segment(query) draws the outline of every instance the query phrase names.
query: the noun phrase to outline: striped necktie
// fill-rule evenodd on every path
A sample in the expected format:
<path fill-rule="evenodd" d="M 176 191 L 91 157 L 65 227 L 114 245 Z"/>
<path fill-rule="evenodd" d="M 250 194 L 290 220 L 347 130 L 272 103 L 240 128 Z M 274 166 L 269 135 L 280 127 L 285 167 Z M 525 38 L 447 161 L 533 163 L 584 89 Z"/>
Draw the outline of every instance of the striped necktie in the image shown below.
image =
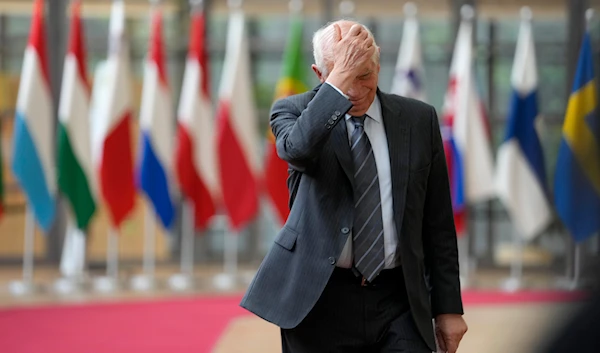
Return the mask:
<path fill-rule="evenodd" d="M 383 269 L 385 261 L 383 227 L 379 181 L 373 149 L 364 129 L 365 116 L 351 118 L 355 128 L 351 138 L 351 152 L 354 164 L 354 191 L 355 211 L 353 235 L 354 266 L 368 281 L 372 281 L 379 273 Z"/>

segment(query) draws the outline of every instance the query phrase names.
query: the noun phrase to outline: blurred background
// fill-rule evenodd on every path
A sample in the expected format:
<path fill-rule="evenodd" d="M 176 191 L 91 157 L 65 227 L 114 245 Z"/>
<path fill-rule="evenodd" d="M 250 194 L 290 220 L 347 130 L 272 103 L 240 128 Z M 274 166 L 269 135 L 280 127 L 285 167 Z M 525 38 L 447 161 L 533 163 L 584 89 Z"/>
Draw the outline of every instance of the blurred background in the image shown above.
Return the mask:
<path fill-rule="evenodd" d="M 4 208 L 0 221 L 0 348 L 5 341 L 9 352 L 32 352 L 43 346 L 51 352 L 166 352 L 279 352 L 278 330 L 236 308 L 241 294 L 282 225 L 266 195 L 260 195 L 258 212 L 234 236 L 235 242 L 229 243 L 233 232 L 224 209 L 219 208 L 207 228 L 196 231 L 191 250 L 194 272 L 178 282 L 172 276 L 180 271 L 185 225 L 183 197 L 175 195 L 175 218 L 169 232 L 159 225 L 153 247 L 144 244 L 149 204 L 141 192 L 136 198 L 135 207 L 120 227 L 118 250 L 118 286 L 104 290 L 92 284 L 95 278 L 105 275 L 110 222 L 106 207 L 101 203 L 85 234 L 85 258 L 75 270 L 65 270 L 65 242 L 69 212 L 65 198 L 58 201 L 56 218 L 46 232 L 37 226 L 32 244 L 25 240 L 27 199 L 11 170 L 15 116 L 24 53 L 30 36 L 34 1 L 23 0 L 0 0 L 0 119 Z M 420 0 L 412 2 L 418 7 L 425 95 L 441 117 L 449 79 L 450 66 L 463 5 L 471 5 L 475 11 L 473 33 L 475 81 L 490 125 L 492 150 L 495 154 L 504 138 L 511 97 L 511 76 L 523 5 L 531 9 L 537 59 L 540 135 L 549 187 L 553 184 L 563 124 L 586 26 L 585 10 L 600 8 L 600 0 Z M 589 286 L 588 279 L 597 273 L 600 243 L 597 233 L 576 243 L 556 215 L 546 229 L 521 248 L 515 242 L 515 228 L 503 204 L 495 198 L 468 206 L 468 235 L 461 239 L 467 318 L 470 328 L 460 352 L 530 352 L 552 327 L 562 322 Z M 269 112 L 282 73 L 283 59 L 291 24 L 288 0 L 244 0 L 241 6 L 245 14 L 251 78 L 256 114 L 258 169 L 263 170 L 269 143 L 268 130 Z M 306 65 L 306 83 L 309 88 L 319 83 L 309 70 L 312 59 L 311 35 L 326 22 L 349 16 L 369 27 L 381 48 L 380 90 L 391 90 L 405 23 L 404 0 L 303 0 L 302 56 Z M 159 2 L 163 17 L 164 54 L 174 114 L 181 96 L 188 50 L 191 5 L 188 0 L 166 0 Z M 137 161 L 139 150 L 139 122 L 145 62 L 151 33 L 150 18 L 153 3 L 145 0 L 125 0 L 126 30 L 129 36 L 132 91 L 132 148 Z M 209 95 L 216 111 L 226 55 L 230 9 L 226 0 L 205 0 L 202 6 L 206 24 L 206 49 L 208 56 Z M 47 61 L 55 115 L 58 109 L 66 50 L 68 46 L 71 1 L 49 0 L 45 6 Z M 90 88 L 98 65 L 108 57 L 111 0 L 84 0 L 81 8 Z M 596 17 L 589 22 L 593 62 L 598 69 L 600 42 L 600 20 Z M 27 244 L 31 245 L 34 278 L 23 277 L 31 287 L 15 287 L 12 281 L 22 279 Z M 146 322 L 138 332 L 122 336 L 120 327 L 138 324 L 136 319 Z M 132 281 L 139 274 L 149 275 L 151 281 L 136 285 Z M 27 331 L 38 337 L 37 343 L 29 342 Z M 167 319 L 157 327 L 147 323 Z M 88 328 L 85 322 L 101 322 Z M 72 341 L 77 334 L 84 338 Z"/>

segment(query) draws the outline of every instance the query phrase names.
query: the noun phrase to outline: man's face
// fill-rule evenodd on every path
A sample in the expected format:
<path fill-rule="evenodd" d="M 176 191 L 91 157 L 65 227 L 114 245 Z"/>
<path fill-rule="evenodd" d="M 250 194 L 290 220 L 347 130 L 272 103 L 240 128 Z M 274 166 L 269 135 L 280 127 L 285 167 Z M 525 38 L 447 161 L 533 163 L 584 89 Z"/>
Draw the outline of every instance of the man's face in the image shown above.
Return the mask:
<path fill-rule="evenodd" d="M 378 77 L 381 65 L 373 60 L 369 60 L 364 66 L 360 72 L 360 74 L 354 78 L 351 88 L 346 92 L 344 92 L 348 97 L 353 106 L 347 113 L 353 116 L 361 116 L 365 114 L 374 100 L 377 91 Z M 327 76 L 322 74 L 315 65 L 311 66 L 322 84 L 327 80 Z"/>
<path fill-rule="evenodd" d="M 380 69 L 380 65 L 371 60 L 369 60 L 359 75 L 355 77 L 351 88 L 346 93 L 349 97 L 349 99 L 353 106 L 348 113 L 353 116 L 361 116 L 365 114 L 374 100 L 377 91 L 378 77 Z"/>

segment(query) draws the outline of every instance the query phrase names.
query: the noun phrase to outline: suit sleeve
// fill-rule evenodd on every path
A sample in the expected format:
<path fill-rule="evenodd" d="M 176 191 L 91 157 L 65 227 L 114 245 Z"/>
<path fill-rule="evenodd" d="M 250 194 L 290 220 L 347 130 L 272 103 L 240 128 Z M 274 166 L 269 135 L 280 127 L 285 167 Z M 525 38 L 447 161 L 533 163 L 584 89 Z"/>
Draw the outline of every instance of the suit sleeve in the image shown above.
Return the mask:
<path fill-rule="evenodd" d="M 423 239 L 426 265 L 429 271 L 431 292 L 432 313 L 434 317 L 441 314 L 463 314 L 463 308 L 460 287 L 457 241 L 453 215 L 448 174 L 437 114 L 432 107 L 432 160 L 425 201 L 423 223 Z"/>
<path fill-rule="evenodd" d="M 290 98 L 277 101 L 272 107 L 270 124 L 275 137 L 278 156 L 289 163 L 292 167 L 301 171 L 308 163 L 316 158 L 334 126 L 344 119 L 346 113 L 352 106 L 351 102 L 328 84 L 323 84 L 317 93 L 304 109 L 293 104 Z"/>

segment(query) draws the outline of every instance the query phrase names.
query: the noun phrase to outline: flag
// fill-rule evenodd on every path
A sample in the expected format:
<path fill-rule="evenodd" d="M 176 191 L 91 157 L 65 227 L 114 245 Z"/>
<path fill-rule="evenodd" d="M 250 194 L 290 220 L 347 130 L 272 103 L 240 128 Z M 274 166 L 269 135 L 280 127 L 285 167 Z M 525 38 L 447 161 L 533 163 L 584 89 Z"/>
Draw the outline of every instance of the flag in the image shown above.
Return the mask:
<path fill-rule="evenodd" d="M 527 240 L 531 240 L 548 226 L 552 218 L 552 210 L 550 206 L 547 190 L 547 182 L 542 147 L 535 127 L 538 116 L 537 87 L 537 72 L 534 42 L 530 20 L 523 20 L 520 28 L 511 78 L 513 89 L 505 138 L 498 151 L 496 183 L 499 197 L 504 204 L 520 236 Z"/>
<path fill-rule="evenodd" d="M 74 277 L 83 275 L 85 269 L 86 243 L 86 232 L 76 225 L 76 219 L 67 222 L 60 264 L 60 272 L 65 277 Z M 97 64 L 94 74 L 94 84 L 91 90 L 91 99 L 89 99 L 89 125 L 96 121 L 101 121 L 102 108 L 105 106 L 107 89 L 105 87 L 107 74 L 106 67 L 106 60 L 102 60 Z M 92 159 L 90 163 L 92 170 L 87 181 L 90 188 L 95 202 L 97 202 L 98 194 L 98 188 L 97 175 L 94 168 L 94 160 Z M 70 119 L 79 123 L 81 119 Z M 60 167 L 59 169 L 59 178 L 60 176 Z"/>
<path fill-rule="evenodd" d="M 416 15 L 407 17 L 404 24 L 401 43 L 392 84 L 391 93 L 423 101 L 425 100 L 424 77 L 423 65 L 421 51 L 419 23 Z"/>
<path fill-rule="evenodd" d="M 54 146 L 54 129 L 53 106 L 50 83 L 48 73 L 44 18 L 44 0 L 36 0 L 34 7 L 30 36 L 25 52 L 16 108 L 16 113 L 13 138 L 14 139 L 12 169 L 15 177 L 26 195 L 29 207 L 31 207 L 38 223 L 45 232 L 49 231 L 55 216 L 55 200 L 57 191 Z"/>
<path fill-rule="evenodd" d="M 98 84 L 99 92 L 93 92 L 93 98 L 99 101 L 93 102 L 94 108 L 99 110 L 94 111 L 92 143 L 92 155 L 95 171 L 98 176 L 100 192 L 107 206 L 111 222 L 114 227 L 119 227 L 123 221 L 133 209 L 135 204 L 135 190 L 131 135 L 131 120 L 132 116 L 129 50 L 125 30 L 125 10 L 123 1 L 115 1 L 112 5 L 109 29 L 109 53 L 105 65 L 100 72 L 101 76 L 94 79 L 103 81 Z"/>
<path fill-rule="evenodd" d="M 586 33 L 583 40 L 572 91 L 568 104 L 562 131 L 562 137 L 558 155 L 555 177 L 554 192 L 557 211 L 564 224 L 576 241 L 582 241 L 600 230 L 600 119 L 598 112 L 596 84 L 593 68 L 594 62 L 590 40 L 590 34 Z"/>
<path fill-rule="evenodd" d="M 305 83 L 305 69 L 302 50 L 303 38 L 303 23 L 301 17 L 295 17 L 292 22 L 286 49 L 284 55 L 282 76 L 276 87 L 275 100 L 288 96 L 305 92 L 308 88 Z M 270 128 L 268 132 L 267 155 L 265 170 L 265 179 L 266 189 L 280 222 L 285 223 L 289 214 L 289 208 L 288 203 L 289 197 L 289 193 L 286 182 L 288 174 L 288 164 L 277 156 L 276 145 L 274 136 Z"/>
<path fill-rule="evenodd" d="M 80 14 L 81 1 L 76 1 L 73 6 L 71 23 L 69 47 L 64 66 L 61 95 L 59 111 L 58 148 L 58 185 L 61 192 L 66 196 L 79 229 L 86 230 L 96 208 L 95 197 L 92 187 L 92 180 L 93 168 L 91 158 L 90 129 L 89 120 L 90 88 L 87 80 L 86 59 L 84 44 L 84 38 Z"/>
<path fill-rule="evenodd" d="M 139 169 L 139 178 L 140 186 L 150 200 L 158 217 L 165 229 L 169 229 L 174 219 L 175 210 L 171 188 L 173 177 L 172 173 L 173 167 L 173 156 L 174 118 L 172 112 L 171 98 L 168 86 L 164 54 L 164 47 L 162 39 L 162 14 L 158 8 L 153 12 L 149 54 L 146 60 L 140 114 L 140 122 L 142 133 L 141 159 Z"/>
<path fill-rule="evenodd" d="M 463 20 L 460 25 L 451 65 L 449 83 L 444 103 L 443 126 L 444 145 L 448 168 L 455 221 L 458 234 L 465 234 L 465 212 L 467 204 L 484 200 L 491 198 L 495 193 L 493 177 L 493 164 L 489 130 L 482 103 L 478 96 L 472 71 L 472 22 L 468 20 Z"/>
<path fill-rule="evenodd" d="M 257 174 L 258 167 L 256 117 L 256 112 L 250 72 L 250 65 L 248 45 L 245 30 L 245 21 L 243 11 L 234 9 L 229 19 L 227 45 L 219 96 L 219 105 L 217 115 L 217 153 L 220 181 L 224 205 L 233 229 L 238 230 L 250 221 L 256 214 L 258 210 L 258 197 Z"/>
<path fill-rule="evenodd" d="M 177 137 L 177 143 L 175 155 L 175 165 L 177 177 L 182 193 L 192 202 L 194 209 L 194 228 L 199 229 L 205 228 L 216 212 L 215 200 L 218 194 L 218 174 L 216 160 L 213 114 L 210 98 L 206 37 L 205 18 L 201 11 L 192 12 L 189 47 L 178 112 Z"/>

